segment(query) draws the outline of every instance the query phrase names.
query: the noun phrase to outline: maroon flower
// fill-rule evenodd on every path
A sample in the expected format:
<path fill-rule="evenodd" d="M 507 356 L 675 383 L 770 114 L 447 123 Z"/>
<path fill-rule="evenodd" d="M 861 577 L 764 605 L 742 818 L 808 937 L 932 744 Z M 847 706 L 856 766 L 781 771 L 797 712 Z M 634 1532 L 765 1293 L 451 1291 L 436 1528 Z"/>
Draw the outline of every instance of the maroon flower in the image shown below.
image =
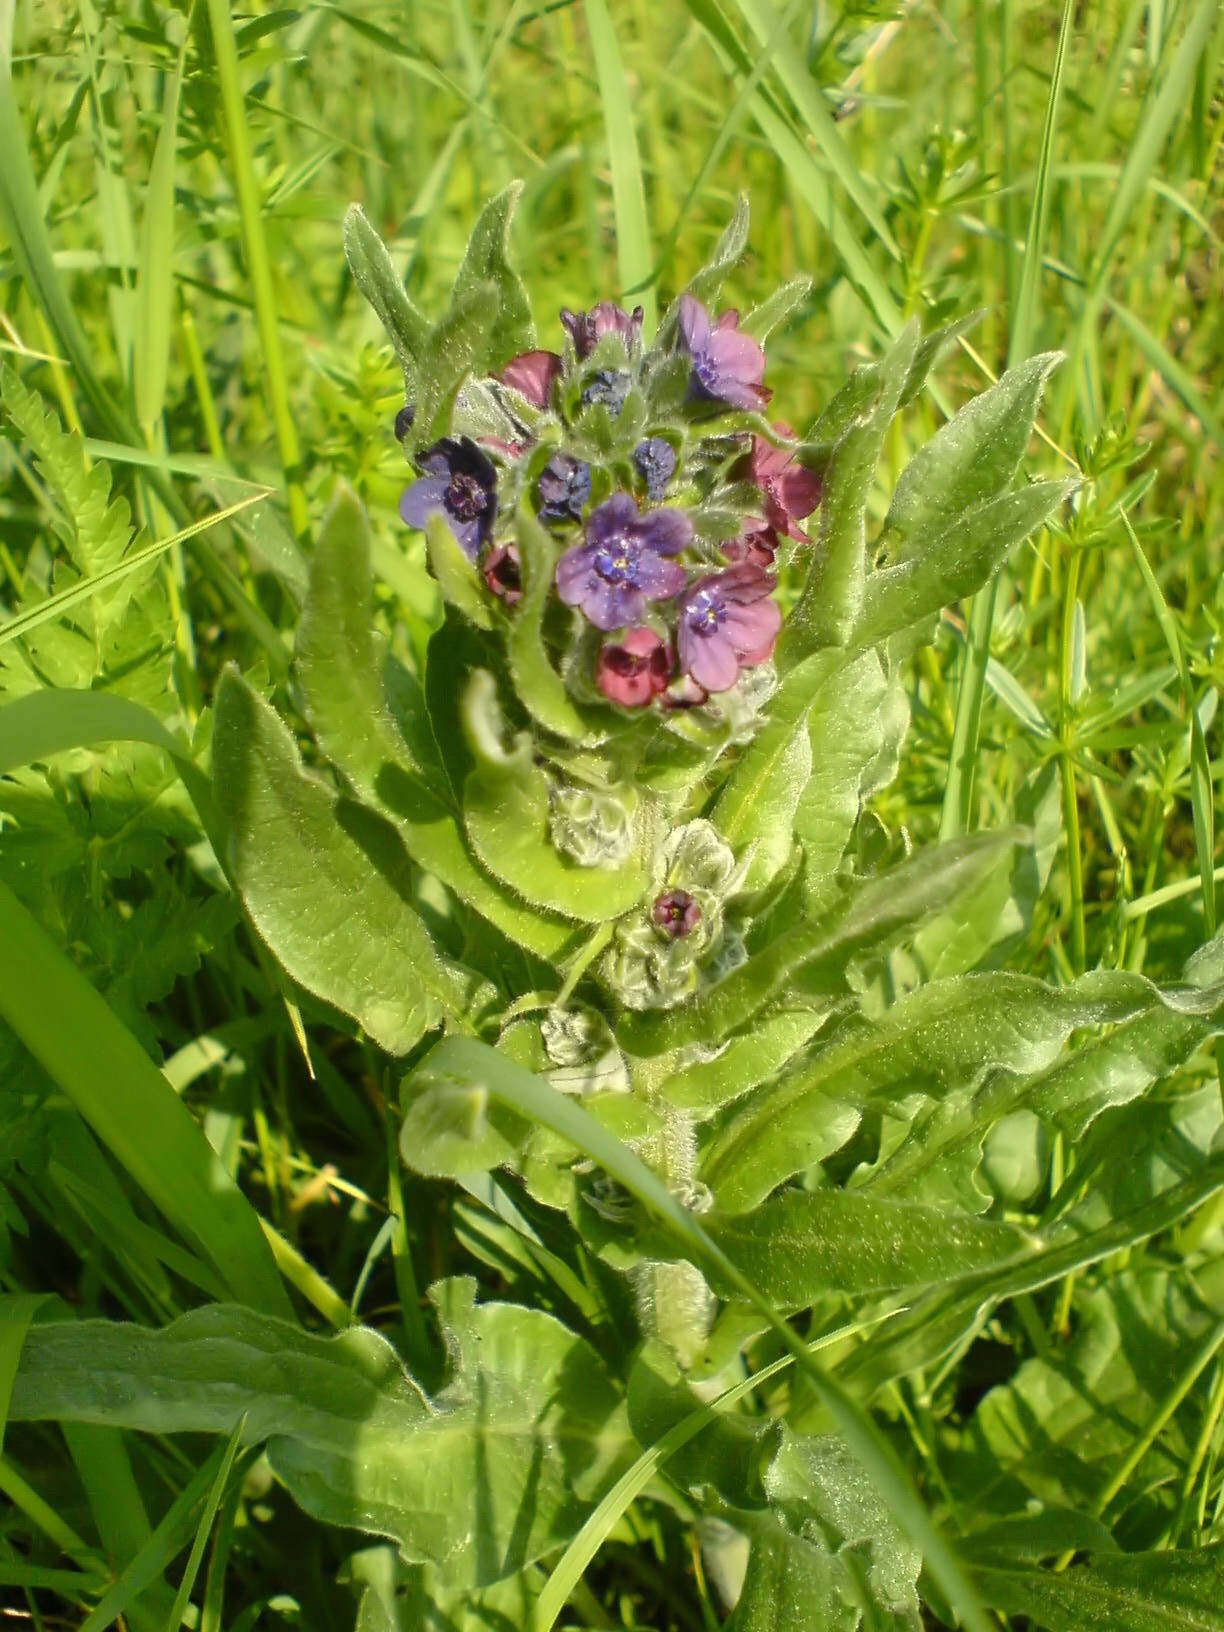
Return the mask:
<path fill-rule="evenodd" d="M 425 475 L 405 491 L 400 500 L 400 515 L 409 526 L 424 530 L 430 514 L 442 514 L 467 557 L 474 562 L 490 531 L 497 510 L 496 469 L 485 453 L 469 437 L 459 439 L 443 438 L 419 456 L 417 463 Z"/>
<path fill-rule="evenodd" d="M 745 409 L 762 409 L 769 401 L 773 393 L 761 384 L 765 365 L 765 355 L 759 343 L 738 330 L 738 312 L 730 310 L 721 314 L 713 327 L 705 307 L 692 296 L 682 295 L 679 302 L 679 328 L 692 359 L 691 391 L 694 396 Z"/>
<path fill-rule="evenodd" d="M 523 353 L 510 360 L 494 377 L 516 391 L 537 408 L 547 409 L 552 387 L 562 371 L 562 360 L 560 356 L 547 350 L 536 350 Z"/>
<path fill-rule="evenodd" d="M 614 303 L 605 301 L 597 304 L 587 312 L 575 312 L 563 308 L 559 318 L 571 337 L 578 359 L 585 359 L 607 333 L 619 334 L 624 340 L 627 352 L 637 344 L 643 321 L 643 308 L 639 305 L 631 315 Z"/>
<path fill-rule="evenodd" d="M 781 610 L 769 597 L 776 581 L 751 563 L 741 563 L 723 573 L 701 579 L 687 590 L 680 602 L 677 639 L 681 667 L 711 693 L 728 690 L 735 682 L 740 669 L 761 663 L 770 657 L 782 623 Z"/>
<path fill-rule="evenodd" d="M 701 918 L 701 909 L 693 897 L 687 891 L 676 889 L 660 895 L 654 903 L 652 911 L 653 921 L 669 939 L 677 939 L 687 935 L 697 926 Z"/>
<path fill-rule="evenodd" d="M 639 626 L 628 630 L 620 643 L 606 645 L 601 651 L 597 665 L 596 682 L 600 690 L 610 701 L 629 708 L 645 706 L 668 686 L 673 663 L 673 653 L 667 642 L 649 627 Z"/>
<path fill-rule="evenodd" d="M 517 603 L 522 597 L 521 563 L 517 547 L 512 544 L 495 547 L 487 556 L 481 570 L 485 584 L 492 593 L 511 605 Z"/>
<path fill-rule="evenodd" d="M 766 518 L 771 528 L 801 542 L 808 542 L 807 535 L 797 528 L 796 523 L 811 514 L 820 502 L 822 487 L 819 477 L 797 462 L 790 451 L 774 447 L 762 437 L 754 436 L 748 463 L 750 479 L 759 487 L 765 499 Z M 792 440 L 795 433 L 783 422 L 774 422 L 774 429 Z"/>
<path fill-rule="evenodd" d="M 739 536 L 722 544 L 721 549 L 724 559 L 733 564 L 748 563 L 765 570 L 773 565 L 778 541 L 773 529 L 756 518 L 748 518 Z"/>
<path fill-rule="evenodd" d="M 559 596 L 567 605 L 578 606 L 595 627 L 607 630 L 638 623 L 647 601 L 671 598 L 683 588 L 686 576 L 683 566 L 669 559 L 692 543 L 693 527 L 686 513 L 672 508 L 655 508 L 642 517 L 632 496 L 620 492 L 595 509 L 585 523 L 585 543 L 568 550 L 558 561 L 555 574 Z"/>

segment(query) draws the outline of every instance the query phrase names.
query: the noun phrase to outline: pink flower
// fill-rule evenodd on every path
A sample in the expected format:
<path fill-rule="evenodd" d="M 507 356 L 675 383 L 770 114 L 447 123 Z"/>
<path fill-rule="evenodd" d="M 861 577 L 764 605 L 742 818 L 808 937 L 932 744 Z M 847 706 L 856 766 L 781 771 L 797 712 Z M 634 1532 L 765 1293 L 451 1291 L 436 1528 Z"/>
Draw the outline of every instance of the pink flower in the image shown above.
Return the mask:
<path fill-rule="evenodd" d="M 751 563 L 742 563 L 721 574 L 704 577 L 693 585 L 680 599 L 677 640 L 681 667 L 709 692 L 722 692 L 734 685 L 740 669 L 762 663 L 770 657 L 782 622 L 781 609 L 769 598 L 776 581 Z"/>
<path fill-rule="evenodd" d="M 737 538 L 726 542 L 721 547 L 724 558 L 731 564 L 749 563 L 765 570 L 773 565 L 778 541 L 773 529 L 756 518 L 749 518 L 745 521 L 743 530 Z"/>
<path fill-rule="evenodd" d="M 560 356 L 547 350 L 536 350 L 523 353 L 510 360 L 495 377 L 518 393 L 536 407 L 542 410 L 548 407 L 552 387 L 562 371 L 562 360 Z"/>
<path fill-rule="evenodd" d="M 690 893 L 678 889 L 669 891 L 659 896 L 653 904 L 652 917 L 654 922 L 668 939 L 678 939 L 690 933 L 701 920 L 701 908 Z"/>
<path fill-rule="evenodd" d="M 631 315 L 612 302 L 604 301 L 598 303 L 587 312 L 576 312 L 562 308 L 559 319 L 571 337 L 578 359 L 585 359 L 606 334 L 617 334 L 623 339 L 627 352 L 637 346 L 643 320 L 643 307 L 637 306 Z"/>
<path fill-rule="evenodd" d="M 706 308 L 692 296 L 680 296 L 678 320 L 681 334 L 692 359 L 690 389 L 693 395 L 743 409 L 762 409 L 769 401 L 773 393 L 761 384 L 765 365 L 765 355 L 759 344 L 749 336 L 738 331 L 738 311 L 730 310 L 721 314 L 712 327 Z"/>
<path fill-rule="evenodd" d="M 643 707 L 668 686 L 673 661 L 671 647 L 652 629 L 643 626 L 629 629 L 620 643 L 606 645 L 599 654 L 595 683 L 608 699 L 625 707 Z"/>
<path fill-rule="evenodd" d="M 774 447 L 762 437 L 754 436 L 749 461 L 749 477 L 760 489 L 765 499 L 766 519 L 772 529 L 802 542 L 808 542 L 807 537 L 795 524 L 812 513 L 820 502 L 822 487 L 820 478 L 796 461 L 792 452 Z M 780 434 L 793 439 L 795 433 L 783 422 L 775 422 L 774 427 Z"/>

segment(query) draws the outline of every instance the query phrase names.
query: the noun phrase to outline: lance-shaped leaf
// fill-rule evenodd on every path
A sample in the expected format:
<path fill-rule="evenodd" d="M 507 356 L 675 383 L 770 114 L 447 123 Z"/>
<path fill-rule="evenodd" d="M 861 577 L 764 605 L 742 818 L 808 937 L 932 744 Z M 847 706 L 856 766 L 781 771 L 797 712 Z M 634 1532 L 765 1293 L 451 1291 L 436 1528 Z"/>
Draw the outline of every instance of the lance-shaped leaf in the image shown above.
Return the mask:
<path fill-rule="evenodd" d="M 532 904 L 583 922 L 602 923 L 618 917 L 639 903 L 650 879 L 644 856 L 650 849 L 651 813 L 645 804 L 640 805 L 633 848 L 617 866 L 582 867 L 560 853 L 550 837 L 550 798 L 547 778 L 535 762 L 530 736 L 520 733 L 509 751 L 502 746 L 503 721 L 497 703 L 495 683 L 486 670 L 479 670 L 471 677 L 464 701 L 464 723 L 476 763 L 464 784 L 463 813 L 466 831 L 476 854 L 489 871 Z"/>
<path fill-rule="evenodd" d="M 357 287 L 378 316 L 395 350 L 404 374 L 406 396 L 411 401 L 415 399 L 419 380 L 428 354 L 431 326 L 411 301 L 386 247 L 358 204 L 352 204 L 346 212 L 343 233 L 345 254 Z"/>
<path fill-rule="evenodd" d="M 791 614 L 777 648 L 780 667 L 791 666 L 819 645 L 848 645 L 861 613 L 867 574 L 866 511 L 884 438 L 896 412 L 915 359 L 920 334 L 916 321 L 903 328 L 887 355 L 872 370 L 864 370 L 867 397 L 835 444 L 825 477 L 818 550 L 813 555 L 800 601 Z"/>
<path fill-rule="evenodd" d="M 380 658 L 371 628 L 372 585 L 368 527 L 357 500 L 342 492 L 321 531 L 312 562 L 311 585 L 296 643 L 296 671 L 306 716 L 323 751 L 360 797 L 393 821 L 411 857 L 514 942 L 544 957 L 556 956 L 571 930 L 530 910 L 477 866 L 467 849 L 432 724 L 422 698 L 409 740 L 388 712 Z"/>
<path fill-rule="evenodd" d="M 480 630 L 487 631 L 493 627 L 492 611 L 484 595 L 473 564 L 467 557 L 447 522 L 440 513 L 434 512 L 427 517 L 425 531 L 430 570 L 446 601 Z"/>
<path fill-rule="evenodd" d="M 391 1054 L 406 1053 L 430 1027 L 445 1023 L 468 1029 L 486 998 L 477 976 L 442 959 L 413 904 L 410 863 L 391 827 L 365 807 L 338 799 L 325 783 L 303 769 L 289 729 L 234 671 L 227 671 L 218 692 L 214 741 L 214 768 L 218 801 L 228 827 L 227 863 L 255 928 L 286 971 L 299 984 L 358 1021 L 372 1039 Z"/>
<path fill-rule="evenodd" d="M 921 1295 L 871 1342 L 848 1358 L 841 1373 L 846 1382 L 869 1393 L 912 1370 L 933 1365 L 977 1328 L 988 1310 L 1002 1300 L 1039 1289 L 1170 1228 L 1224 1186 L 1224 1160 L 1217 1156 L 1203 1164 L 1192 1176 L 1099 1228 L 1091 1228 L 1091 1219 L 1073 1213 L 1047 1234 L 1048 1247 L 1001 1269 L 970 1276 L 946 1291 L 935 1290 Z"/>
<path fill-rule="evenodd" d="M 490 282 L 471 283 L 429 333 L 427 357 L 423 363 L 419 385 L 413 433 L 414 447 L 422 447 L 447 433 L 453 400 L 467 377 L 480 371 L 489 349 L 489 337 L 499 309 L 497 286 Z"/>
<path fill-rule="evenodd" d="M 916 399 L 926 383 L 930 371 L 943 349 L 963 334 L 973 330 L 986 314 L 986 308 L 980 308 L 963 317 L 955 320 L 926 335 L 920 341 L 901 393 L 900 406 L 904 406 Z"/>
<path fill-rule="evenodd" d="M 1056 480 L 1039 482 L 992 498 L 948 520 L 943 532 L 924 538 L 922 552 L 870 575 L 854 639 L 857 645 L 871 646 L 937 612 L 940 608 L 976 591 L 992 577 L 1018 543 L 1034 532 L 1073 491 L 1077 485 L 1075 481 Z"/>
<path fill-rule="evenodd" d="M 1224 1544 L 1191 1551 L 1162 1551 L 1097 1558 L 1061 1573 L 1024 1567 L 975 1570 L 974 1579 L 986 1603 L 1007 1613 L 1026 1617 L 1033 1627 L 1052 1632 L 1096 1632 L 1107 1625 L 1109 1632 L 1214 1632 L 1220 1623 L 1220 1606 L 1224 1601 Z"/>
<path fill-rule="evenodd" d="M 499 367 L 513 356 L 535 347 L 535 330 L 525 286 L 509 260 L 509 242 L 512 217 L 524 184 L 515 181 L 486 205 L 476 223 L 453 287 L 452 303 L 455 308 L 466 302 L 472 291 L 491 292 L 497 309 L 476 365 L 479 371 Z"/>
<path fill-rule="evenodd" d="M 900 476 L 884 525 L 882 541 L 895 559 L 920 558 L 962 513 L 1002 493 L 1010 486 L 1033 430 L 1037 408 L 1046 379 L 1061 360 L 1063 354 L 1053 351 L 1033 358 L 1004 374 L 994 386 L 967 402 L 916 454 Z"/>
<path fill-rule="evenodd" d="M 801 276 L 789 280 L 741 319 L 740 329 L 763 345 L 775 329 L 785 322 L 808 301 L 814 286 L 811 277 Z"/>
<path fill-rule="evenodd" d="M 906 1142 L 870 1178 L 882 1191 L 907 1189 L 912 1167 L 928 1149 L 932 1160 L 969 1142 L 976 1168 L 982 1139 L 994 1121 L 1017 1103 L 1032 1101 L 1032 1076 L 1052 1066 L 1072 1032 L 1090 1027 L 1126 1029 L 1123 1023 L 1154 1011 L 1178 1015 L 1189 1004 L 1203 1036 L 1219 995 L 1186 990 L 1167 995 L 1141 976 L 1115 971 L 1093 972 L 1062 992 L 1028 976 L 1010 973 L 967 975 L 933 983 L 905 995 L 877 1019 L 856 1016 L 806 1062 L 755 1093 L 728 1116 L 703 1153 L 702 1176 L 728 1211 L 753 1207 L 777 1185 L 827 1153 L 831 1110 L 894 1112 L 897 1103 L 916 1093 L 950 1109 L 945 1116 L 916 1122 L 913 1146 Z M 979 1105 L 974 1096 L 991 1073 L 997 1075 Z"/>
<path fill-rule="evenodd" d="M 738 264 L 745 250 L 750 219 L 750 208 L 747 196 L 740 194 L 734 215 L 719 239 L 708 261 L 690 280 L 683 291 L 708 307 L 715 301 L 729 272 Z M 679 309 L 679 296 L 668 308 L 659 324 L 656 346 L 661 350 L 671 345 L 675 338 Z"/>
<path fill-rule="evenodd" d="M 781 1309 L 807 1308 L 828 1291 L 857 1295 L 951 1280 L 1033 1252 L 1036 1242 L 1017 1228 L 931 1207 L 879 1200 L 858 1191 L 830 1190 L 785 1192 L 749 1213 L 730 1217 L 715 1213 L 703 1215 L 702 1225 L 727 1258 Z M 645 1249 L 658 1256 L 676 1256 L 675 1249 L 652 1237 Z M 733 1297 L 736 1291 L 712 1273 L 712 1284 L 721 1297 Z"/>
<path fill-rule="evenodd" d="M 574 1534 L 595 1495 L 615 1478 L 636 1450 L 604 1366 L 585 1343 L 543 1312 L 498 1304 L 474 1307 L 474 1281 L 445 1282 L 434 1292 L 449 1338 L 452 1372 L 446 1386 L 431 1400 L 406 1373 L 390 1344 L 371 1329 L 353 1328 L 332 1339 L 312 1336 L 289 1324 L 223 1304 L 198 1309 L 159 1331 L 98 1320 L 35 1326 L 27 1336 L 9 1410 L 13 1419 L 100 1423 L 158 1433 L 231 1433 L 239 1422 L 244 1443 L 267 1442 L 268 1459 L 279 1478 L 304 1510 L 328 1523 L 385 1535 L 397 1541 L 406 1559 L 434 1565 L 446 1589 L 475 1588 L 512 1575 Z"/>
<path fill-rule="evenodd" d="M 712 1115 L 719 1107 L 747 1094 L 781 1068 L 821 1025 L 823 1017 L 809 1009 L 799 1008 L 762 1016 L 746 1034 L 733 1038 L 711 1059 L 705 1059 L 677 1070 L 668 1058 L 635 1062 L 634 1081 L 643 1093 L 657 1089 L 670 1105 L 686 1110 L 698 1119 Z"/>

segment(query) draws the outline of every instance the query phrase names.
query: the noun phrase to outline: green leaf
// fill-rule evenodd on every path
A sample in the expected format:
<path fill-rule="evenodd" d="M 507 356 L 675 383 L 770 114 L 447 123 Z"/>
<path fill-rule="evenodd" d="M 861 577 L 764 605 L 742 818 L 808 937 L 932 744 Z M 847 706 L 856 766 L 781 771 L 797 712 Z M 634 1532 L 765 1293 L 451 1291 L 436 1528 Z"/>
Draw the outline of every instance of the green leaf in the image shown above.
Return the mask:
<path fill-rule="evenodd" d="M 775 329 L 785 322 L 809 300 L 814 286 L 812 278 L 801 276 L 789 280 L 741 319 L 739 328 L 763 345 Z"/>
<path fill-rule="evenodd" d="M 915 361 L 920 331 L 916 320 L 905 326 L 880 364 L 863 371 L 866 400 L 834 446 L 824 481 L 818 551 L 814 551 L 802 594 L 784 629 L 778 649 L 780 667 L 790 667 L 818 645 L 847 646 L 861 614 L 867 576 L 866 514 L 881 449 Z"/>
<path fill-rule="evenodd" d="M 213 757 L 217 796 L 229 829 L 228 864 L 255 928 L 290 976 L 305 988 L 355 1019 L 373 1040 L 392 1055 L 407 1052 L 428 1029 L 443 1023 L 467 1027 L 486 998 L 477 977 L 442 959 L 412 902 L 412 877 L 407 858 L 389 825 L 364 807 L 338 799 L 323 781 L 303 770 L 289 729 L 232 669 L 223 676 L 217 699 Z"/>
<path fill-rule="evenodd" d="M 234 1296 L 277 1314 L 288 1309 L 287 1301 L 255 1213 L 213 1151 L 188 1110 L 142 1048 L 99 995 L 4 884 L 0 882 L 0 1015 L 74 1104 L 101 1141 L 175 1228 L 209 1260 Z"/>
<path fill-rule="evenodd" d="M 345 214 L 343 235 L 345 254 L 357 287 L 378 316 L 395 350 L 404 374 L 406 398 L 415 401 L 419 381 L 429 355 L 430 325 L 410 300 L 383 241 L 368 221 L 360 206 L 353 203 Z"/>
<path fill-rule="evenodd" d="M 721 235 L 713 252 L 701 270 L 692 277 L 686 286 L 686 292 L 708 307 L 717 299 L 727 275 L 738 265 L 746 249 L 750 215 L 749 199 L 745 193 L 737 198 L 735 213 Z"/>
<path fill-rule="evenodd" d="M 414 446 L 425 446 L 446 432 L 454 397 L 467 377 L 480 369 L 481 360 L 488 354 L 490 333 L 500 311 L 497 284 L 488 281 L 471 283 L 430 331 L 417 390 L 416 413 L 412 435 Z"/>
<path fill-rule="evenodd" d="M 100 1320 L 37 1326 L 28 1334 L 13 1390 L 12 1419 L 98 1422 L 160 1434 L 194 1432 L 230 1435 L 239 1423 L 244 1444 L 267 1442 L 268 1462 L 295 1500 L 316 1519 L 394 1538 L 406 1559 L 434 1565 L 445 1588 L 473 1588 L 510 1576 L 575 1533 L 592 1502 L 636 1453 L 616 1392 L 592 1349 L 546 1313 L 502 1304 L 474 1305 L 474 1281 L 449 1281 L 434 1290 L 453 1362 L 450 1380 L 433 1400 L 405 1373 L 390 1343 L 372 1330 L 354 1327 L 330 1340 L 226 1304 L 196 1309 L 158 1332 Z"/>
<path fill-rule="evenodd" d="M 297 640 L 297 670 L 306 715 L 324 752 L 361 797 L 394 823 L 411 857 L 512 940 L 545 957 L 554 957 L 570 936 L 569 926 L 542 919 L 476 866 L 464 841 L 433 723 L 418 691 L 419 713 L 407 738 L 389 713 L 379 657 L 370 628 L 372 593 L 368 525 L 357 501 L 342 491 L 322 529 L 312 564 L 311 586 Z"/>
<path fill-rule="evenodd" d="M 454 283 L 452 305 L 464 304 L 471 290 L 493 288 L 497 311 L 485 342 L 485 352 L 476 365 L 480 372 L 501 366 L 513 356 L 535 347 L 535 331 L 526 289 L 508 259 L 512 215 L 522 192 L 522 182 L 514 182 L 488 203 L 479 216 Z"/>
<path fill-rule="evenodd" d="M 508 751 L 501 744 L 504 723 L 497 702 L 495 683 L 487 671 L 477 670 L 471 677 L 464 700 L 464 721 L 476 764 L 464 783 L 463 820 L 475 853 L 490 872 L 535 906 L 587 923 L 608 923 L 637 905 L 647 890 L 650 875 L 644 861 L 651 848 L 653 815 L 645 801 L 640 804 L 633 849 L 617 865 L 584 867 L 559 852 L 550 835 L 549 781 L 534 760 L 534 746 L 528 733 L 519 733 Z"/>
<path fill-rule="evenodd" d="M 669 1060 L 635 1062 L 635 1081 L 656 1081 L 668 1103 L 700 1117 L 711 1115 L 721 1106 L 743 1096 L 775 1073 L 822 1024 L 822 1017 L 809 1009 L 797 1008 L 764 1015 L 744 1035 L 732 1038 L 713 1058 L 676 1070 Z"/>
<path fill-rule="evenodd" d="M 427 517 L 425 531 L 430 570 L 445 600 L 480 630 L 487 631 L 493 627 L 492 611 L 482 591 L 473 562 L 467 557 L 449 525 L 441 514 L 434 512 Z"/>
<path fill-rule="evenodd" d="M 1102 1557 L 1060 1573 L 1031 1569 L 979 1569 L 973 1577 L 987 1603 L 1007 1613 L 1024 1616 L 1047 1632 L 1094 1632 L 1107 1626 L 1110 1632 L 1218 1632 L 1224 1592 L 1224 1545 L 1219 1544 L 1192 1551 L 1162 1551 Z"/>
<path fill-rule="evenodd" d="M 780 1310 L 810 1307 L 827 1291 L 857 1295 L 948 1280 L 1011 1260 L 1035 1249 L 1034 1239 L 1010 1225 L 988 1222 L 922 1205 L 883 1201 L 859 1191 L 787 1191 L 748 1213 L 729 1218 L 716 1213 L 703 1215 L 703 1228 L 728 1257 Z M 712 1284 L 721 1297 L 733 1297 L 735 1291 L 713 1275 Z M 669 1257 L 652 1238 L 646 1250 Z"/>
<path fill-rule="evenodd" d="M 1044 384 L 1062 358 L 1062 352 L 1043 353 L 1006 372 L 996 384 L 969 401 L 927 441 L 902 472 L 886 517 L 882 538 L 894 559 L 906 560 L 923 556 L 959 516 L 1003 492 L 1010 485 L 1031 436 Z"/>
<path fill-rule="evenodd" d="M 868 580 L 860 619 L 853 634 L 857 645 L 871 646 L 981 588 L 1003 564 L 1014 547 L 1036 530 L 1077 487 L 1076 481 L 1054 480 L 1037 482 L 986 501 L 951 520 L 942 534 L 924 539 L 922 553 L 873 573 Z"/>

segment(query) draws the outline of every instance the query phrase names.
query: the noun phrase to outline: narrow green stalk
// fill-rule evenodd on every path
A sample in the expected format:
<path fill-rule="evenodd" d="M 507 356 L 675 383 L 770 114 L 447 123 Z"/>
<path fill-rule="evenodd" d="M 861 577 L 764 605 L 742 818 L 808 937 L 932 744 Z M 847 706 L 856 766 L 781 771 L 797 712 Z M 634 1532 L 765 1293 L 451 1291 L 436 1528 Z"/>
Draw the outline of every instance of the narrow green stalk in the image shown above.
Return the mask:
<path fill-rule="evenodd" d="M 1059 763 L 1063 825 L 1065 836 L 1071 930 L 1071 965 L 1078 975 L 1086 968 L 1086 937 L 1082 854 L 1075 758 L 1076 743 L 1073 686 L 1075 617 L 1082 557 L 1078 548 L 1073 547 L 1063 594 L 1059 674 Z"/>
<path fill-rule="evenodd" d="M 270 261 L 261 215 L 262 204 L 259 183 L 255 173 L 239 73 L 239 64 L 231 12 L 227 0 L 207 0 L 224 120 L 243 237 L 279 455 L 285 475 L 291 522 L 299 535 L 306 532 L 310 518 L 300 479 L 300 447 L 291 407 L 277 320 L 277 306 Z"/>

